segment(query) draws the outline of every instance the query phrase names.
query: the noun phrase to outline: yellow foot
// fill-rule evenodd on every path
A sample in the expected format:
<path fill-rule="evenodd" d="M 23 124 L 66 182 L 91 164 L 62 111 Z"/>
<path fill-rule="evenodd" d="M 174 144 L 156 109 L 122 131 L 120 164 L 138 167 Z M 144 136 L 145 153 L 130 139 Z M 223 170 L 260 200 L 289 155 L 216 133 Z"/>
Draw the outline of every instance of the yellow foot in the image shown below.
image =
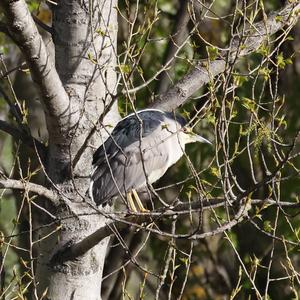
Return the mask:
<path fill-rule="evenodd" d="M 138 212 L 138 211 L 134 203 L 134 201 L 132 197 L 131 192 L 128 192 L 127 195 L 127 199 L 129 210 L 131 210 L 133 212 Z"/>
<path fill-rule="evenodd" d="M 132 193 L 140 211 L 141 212 L 149 212 L 149 210 L 144 208 L 144 207 L 138 195 L 138 194 L 135 189 L 132 189 Z"/>

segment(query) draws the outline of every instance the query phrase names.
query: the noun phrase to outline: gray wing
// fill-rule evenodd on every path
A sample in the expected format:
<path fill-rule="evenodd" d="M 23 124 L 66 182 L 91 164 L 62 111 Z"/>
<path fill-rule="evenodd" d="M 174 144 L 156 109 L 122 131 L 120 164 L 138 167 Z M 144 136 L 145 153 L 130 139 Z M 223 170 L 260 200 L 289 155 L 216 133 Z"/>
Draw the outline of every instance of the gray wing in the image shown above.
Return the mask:
<path fill-rule="evenodd" d="M 113 160 L 102 164 L 101 168 L 98 168 L 98 172 L 94 172 L 92 176 L 93 182 L 93 198 L 97 205 L 105 202 L 117 195 L 121 194 L 125 195 L 127 191 L 141 188 L 146 185 L 147 181 L 145 173 L 146 173 L 148 180 L 154 170 L 159 174 L 157 179 L 165 173 L 169 154 L 158 150 L 157 148 L 155 152 L 146 151 L 143 155 L 138 147 L 130 146 L 126 150 L 131 151 L 129 152 L 125 151 L 125 154 L 116 155 Z"/>
<path fill-rule="evenodd" d="M 140 140 L 140 137 L 144 138 L 151 134 L 159 127 L 163 124 L 166 119 L 165 113 L 158 111 L 144 111 L 137 114 L 142 121 L 142 126 L 141 125 L 139 120 L 136 115 L 132 115 L 121 120 L 117 125 L 112 132 L 110 137 L 106 140 L 104 144 L 100 146 L 94 154 L 92 163 L 94 166 L 100 165 L 106 158 L 110 159 L 116 155 L 130 145 L 135 143 Z M 141 133 L 141 126 L 143 128 Z"/>
<path fill-rule="evenodd" d="M 146 185 L 146 180 L 145 170 L 150 183 L 154 182 L 164 174 L 168 167 L 169 153 L 170 155 L 169 140 L 165 138 L 171 133 L 163 127 L 164 122 L 164 118 L 152 120 L 151 118 L 143 118 L 143 130 L 141 140 L 140 139 L 140 125 L 136 117 L 126 119 L 126 124 L 119 123 L 109 139 L 96 151 L 94 158 L 94 171 L 91 176 L 91 185 L 90 192 L 97 205 L 105 202 L 117 195 L 124 194 L 132 189 L 138 189 Z"/>

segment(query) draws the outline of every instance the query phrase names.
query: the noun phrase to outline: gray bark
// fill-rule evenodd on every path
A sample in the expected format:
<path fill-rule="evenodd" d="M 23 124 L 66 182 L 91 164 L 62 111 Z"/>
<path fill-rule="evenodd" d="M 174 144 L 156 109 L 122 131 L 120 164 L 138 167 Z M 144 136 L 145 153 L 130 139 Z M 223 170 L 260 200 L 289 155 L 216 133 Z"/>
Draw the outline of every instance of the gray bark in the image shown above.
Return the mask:
<path fill-rule="evenodd" d="M 47 297 L 54 300 L 57 299 L 67 300 L 72 299 L 86 299 L 97 300 L 101 299 L 101 286 L 104 261 L 109 238 L 104 239 L 80 258 L 68 261 L 50 260 L 58 251 L 71 243 L 75 242 L 92 233 L 96 227 L 104 226 L 104 217 L 95 214 L 91 216 L 91 212 L 89 207 L 78 202 L 76 212 L 79 213 L 87 212 L 87 216 L 78 218 L 74 217 L 68 218 L 61 223 L 62 228 L 58 236 L 54 234 L 45 242 L 40 243 L 39 251 L 40 255 L 37 267 L 36 277 L 39 282 L 38 289 L 38 296 L 47 290 Z M 59 217 L 70 217 L 67 212 L 62 212 Z M 55 229 L 50 227 L 48 233 Z M 44 236 L 47 232 L 43 231 L 41 236 Z"/>
<path fill-rule="evenodd" d="M 60 223 L 40 231 L 36 238 L 40 238 L 52 232 L 51 236 L 39 243 L 35 250 L 38 254 L 35 274 L 33 274 L 33 299 L 38 299 L 44 294 L 49 299 L 101 299 L 101 279 L 108 238 L 104 239 L 92 249 L 74 261 L 50 260 L 54 255 L 67 245 L 78 242 L 98 228 L 105 226 L 105 218 L 100 214 L 95 214 L 95 210 L 84 201 L 89 184 L 89 178 L 93 149 L 88 146 L 82 152 L 73 170 L 72 161 L 90 135 L 105 107 L 109 105 L 116 90 L 116 75 L 115 71 L 116 57 L 117 13 L 117 1 L 80 1 L 72 0 L 59 2 L 59 5 L 53 7 L 53 38 L 55 50 L 55 57 L 51 57 L 33 21 L 26 4 L 23 0 L 1 2 L 6 18 L 8 33 L 20 48 L 30 69 L 32 77 L 40 90 L 42 102 L 44 106 L 49 137 L 47 153 L 47 159 L 43 164 L 49 189 L 30 183 L 4 178 L 0 183 L 0 188 L 7 188 L 29 190 L 50 200 L 46 206 Z M 116 102 L 103 120 L 104 124 L 114 125 L 119 119 Z M 35 217 L 42 225 L 53 220 L 47 215 Z M 88 140 L 96 148 L 103 141 L 97 136 Z M 2 121 L 2 127 L 11 134 L 21 136 L 18 131 L 8 127 Z M 57 231 L 57 225 L 61 230 Z"/>
<path fill-rule="evenodd" d="M 116 75 L 115 71 L 116 55 L 117 16 L 115 7 L 118 1 L 69 1 L 61 1 L 61 3 L 53 8 L 53 22 L 56 68 L 69 98 L 68 114 L 69 118 L 67 127 L 70 132 L 66 143 L 58 144 L 54 140 L 50 145 L 50 160 L 59 164 L 50 168 L 55 172 L 50 176 L 59 179 L 61 175 L 65 178 L 61 171 L 71 166 L 66 165 L 75 155 L 96 123 L 105 106 L 109 104 L 112 95 L 116 90 Z M 81 158 L 73 175 L 88 176 L 90 171 L 86 166 L 91 160 L 91 148 L 87 148 Z M 111 110 L 105 121 L 113 125 L 118 119 L 116 104 Z M 98 146 L 100 141 L 98 137 Z"/>
<path fill-rule="evenodd" d="M 58 144 L 56 138 L 50 140 L 49 147 L 48 174 L 53 182 L 63 194 L 64 202 L 67 201 L 68 205 L 64 204 L 56 208 L 56 216 L 62 219 L 67 218 L 61 223 L 62 227 L 59 236 L 53 235 L 46 243 L 42 243 L 39 251 L 42 255 L 38 262 L 37 273 L 39 296 L 48 288 L 47 295 L 49 299 L 87 299 L 96 300 L 101 299 L 101 280 L 108 239 L 106 238 L 78 259 L 72 261 L 50 260 L 60 249 L 71 243 L 76 243 L 92 233 L 95 229 L 105 226 L 105 219 L 101 214 L 97 214 L 89 205 L 83 202 L 89 183 L 89 175 L 93 149 L 87 146 L 73 171 L 71 166 L 72 161 L 97 122 L 105 107 L 109 104 L 116 89 L 116 75 L 115 71 L 116 57 L 117 13 L 115 7 L 118 1 L 82 1 L 70 0 L 61 2 L 53 8 L 53 39 L 55 47 L 55 66 L 69 98 L 68 116 L 69 120 L 63 126 L 69 130 L 68 137 L 64 142 Z M 114 125 L 119 118 L 116 105 L 114 105 L 104 120 L 104 124 Z M 100 145 L 102 139 L 93 137 L 89 142 L 96 146 Z M 84 212 L 87 216 L 75 217 Z M 42 231 L 41 236 L 47 234 Z"/>
<path fill-rule="evenodd" d="M 26 60 L 31 72 L 31 76 L 42 92 L 44 105 L 47 112 L 47 126 L 50 134 L 54 137 L 59 137 L 62 126 L 62 122 L 67 116 L 67 112 L 69 103 L 67 95 L 64 90 L 58 75 L 53 65 L 53 63 L 48 53 L 44 43 L 36 27 L 26 4 L 25 1 L 4 1 L 0 4 L 4 9 L 6 15 L 10 36 L 14 39 L 15 43 L 19 46 Z"/>

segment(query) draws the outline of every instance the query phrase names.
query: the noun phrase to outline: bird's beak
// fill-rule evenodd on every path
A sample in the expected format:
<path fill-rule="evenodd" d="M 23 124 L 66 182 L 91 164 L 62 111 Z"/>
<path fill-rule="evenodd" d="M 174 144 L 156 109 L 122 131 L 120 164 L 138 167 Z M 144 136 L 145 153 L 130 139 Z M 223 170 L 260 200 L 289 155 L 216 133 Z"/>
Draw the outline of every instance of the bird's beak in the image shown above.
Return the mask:
<path fill-rule="evenodd" d="M 190 127 L 185 127 L 184 134 L 184 136 L 185 144 L 197 142 L 203 143 L 207 143 L 211 145 L 212 145 L 212 143 L 206 139 L 201 136 L 194 133 Z"/>
<path fill-rule="evenodd" d="M 188 127 L 186 131 L 185 131 L 187 138 L 187 143 L 192 143 L 196 142 L 207 143 L 211 145 L 212 143 L 206 139 L 201 136 L 196 134 L 189 128 Z"/>
<path fill-rule="evenodd" d="M 199 135 L 194 134 L 194 137 L 193 138 L 195 142 L 206 143 L 210 144 L 211 146 L 212 144 L 212 143 L 206 139 Z"/>

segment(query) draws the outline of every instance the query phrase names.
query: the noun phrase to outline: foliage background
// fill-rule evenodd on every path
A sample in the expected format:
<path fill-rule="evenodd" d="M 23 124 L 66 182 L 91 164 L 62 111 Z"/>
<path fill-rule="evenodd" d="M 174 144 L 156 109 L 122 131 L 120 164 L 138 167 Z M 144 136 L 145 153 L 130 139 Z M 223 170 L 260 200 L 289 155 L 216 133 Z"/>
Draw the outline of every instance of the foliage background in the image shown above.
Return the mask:
<path fill-rule="evenodd" d="M 138 255 L 138 267 L 130 262 L 130 257 L 117 239 L 112 240 L 106 266 L 103 299 L 154 299 L 157 278 L 142 271 L 146 268 L 156 274 L 161 273 L 165 262 L 169 262 L 166 277 L 166 284 L 161 288 L 164 298 L 176 299 L 187 279 L 182 298 L 187 300 L 198 299 L 255 299 L 256 295 L 249 277 L 255 281 L 257 289 L 268 299 L 299 299 L 299 208 L 268 207 L 260 203 L 251 207 L 249 218 L 225 233 L 192 242 L 179 239 L 168 240 L 164 237 L 126 230 L 121 233 L 131 253 L 142 247 Z M 262 62 L 277 44 L 271 43 L 262 47 L 256 52 L 239 60 L 232 71 L 217 78 L 194 95 L 194 99 L 179 109 L 189 120 L 194 117 L 195 131 L 215 142 L 213 146 L 192 145 L 187 147 L 187 153 L 196 171 L 201 171 L 200 184 L 209 197 L 221 197 L 225 194 L 220 179 L 224 175 L 222 149 L 216 133 L 220 124 L 223 98 L 228 101 L 226 109 L 229 122 L 228 145 L 231 166 L 244 190 L 251 186 L 253 170 L 259 181 L 266 176 L 261 153 L 272 171 L 278 161 L 271 146 L 271 138 L 288 145 L 299 130 L 300 95 L 299 24 L 297 24 L 274 53 Z M 179 13 L 185 1 L 162 0 L 156 1 L 128 1 L 119 2 L 119 24 L 118 45 L 119 71 L 129 88 L 139 86 L 155 75 L 166 61 L 170 38 L 180 17 Z M 233 28 L 241 26 L 242 13 L 259 20 L 282 6 L 282 1 L 253 1 L 234 21 L 232 13 L 236 11 L 237 1 L 218 0 L 204 4 L 210 6 L 212 18 L 200 18 L 199 24 L 188 21 L 184 30 L 192 33 L 188 42 L 176 56 L 169 71 L 169 83 L 177 81 L 188 71 L 195 61 L 209 57 L 212 61 L 220 55 L 220 49 L 230 44 Z M 5 274 L 5 287 L 10 286 L 10 298 L 26 295 L 28 261 L 24 250 L 26 243 L 22 237 L 28 228 L 26 222 L 28 211 L 20 206 L 22 196 L 4 190 L 1 194 L 0 207 L 0 230 L 5 236 L 18 235 L 12 239 L 4 264 Z M 14 119 L 9 116 L 5 96 L 11 99 L 18 99 L 24 118 L 23 122 L 28 123 L 34 136 L 43 141 L 48 140 L 42 108 L 37 100 L 38 94 L 26 69 L 21 67 L 7 77 L 0 80 L 0 118 L 15 123 Z M 41 174 L 36 158 L 22 144 L 1 133 L 0 147 L 1 169 L 14 176 L 31 176 L 38 182 Z M 279 183 L 266 184 L 250 195 L 251 199 L 264 199 L 276 195 L 278 201 L 298 203 L 300 186 L 299 171 L 299 159 L 296 151 L 295 158 L 277 177 Z M 127 115 L 134 107 L 139 109 L 148 106 L 159 92 L 166 88 L 160 85 L 161 74 L 157 79 L 130 96 L 126 93 L 118 98 L 120 115 Z M 204 231 L 216 229 L 216 219 L 225 221 L 227 214 L 223 208 L 201 214 L 195 213 L 188 218 L 178 218 L 176 225 L 177 232 L 187 232 L 201 220 Z M 3 73 L 21 64 L 23 60 L 18 50 L 4 34 L 0 34 L 1 68 Z M 160 195 L 169 202 L 177 197 L 183 201 L 197 199 L 197 179 L 193 178 L 179 186 L 160 191 Z M 184 180 L 192 173 L 190 165 L 184 157 L 155 186 L 162 187 Z M 30 8 L 43 22 L 51 24 L 51 15 L 46 5 L 35 1 L 27 1 Z M 251 151 L 252 165 L 247 151 L 239 153 L 247 144 L 247 137 L 252 141 Z M 160 224 L 163 228 L 170 228 L 172 220 Z M 125 18 L 136 19 L 132 29 Z M 225 82 L 234 87 L 233 92 L 229 92 Z M 278 115 L 273 118 L 273 108 L 278 109 Z M 269 126 L 276 121 L 276 132 Z M 266 234 L 277 236 L 280 240 L 276 241 Z M 280 37 L 281 31 L 276 37 L 270 37 L 270 42 Z M 120 269 L 117 274 L 109 275 L 114 269 Z M 46 40 L 49 36 L 41 30 Z M 188 257 L 193 246 L 193 256 Z M 131 37 L 130 28 L 136 33 Z M 252 13 L 257 6 L 257 13 Z M 279 151 L 286 151 L 283 146 Z M 7 248 L 2 244 L 2 251 Z M 208 98 L 211 104 L 206 104 Z"/>

